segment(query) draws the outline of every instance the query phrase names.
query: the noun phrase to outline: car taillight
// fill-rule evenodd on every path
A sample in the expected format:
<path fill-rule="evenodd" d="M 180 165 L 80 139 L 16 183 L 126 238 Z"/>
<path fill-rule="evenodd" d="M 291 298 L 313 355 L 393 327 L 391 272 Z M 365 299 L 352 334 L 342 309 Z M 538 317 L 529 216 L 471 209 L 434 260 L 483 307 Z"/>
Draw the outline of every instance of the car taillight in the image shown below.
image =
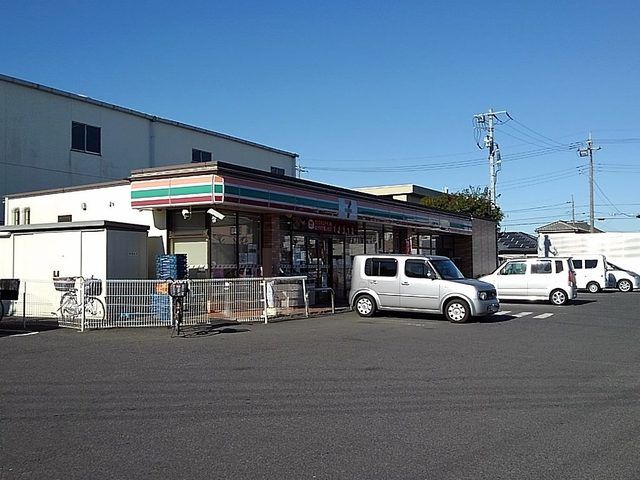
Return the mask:
<path fill-rule="evenodd" d="M 575 272 L 570 270 L 568 274 L 568 279 L 569 285 L 573 285 L 576 283 Z"/>

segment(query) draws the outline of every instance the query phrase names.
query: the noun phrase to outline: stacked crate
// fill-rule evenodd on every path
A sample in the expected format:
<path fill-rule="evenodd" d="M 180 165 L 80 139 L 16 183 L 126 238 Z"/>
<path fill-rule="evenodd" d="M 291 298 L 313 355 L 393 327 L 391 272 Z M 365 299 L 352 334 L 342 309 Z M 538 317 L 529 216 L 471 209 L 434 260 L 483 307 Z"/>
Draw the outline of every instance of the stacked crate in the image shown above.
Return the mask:
<path fill-rule="evenodd" d="M 180 279 L 185 279 L 188 277 L 187 256 L 186 254 L 176 254 L 172 255 L 158 255 L 156 258 L 156 278 L 164 280 L 171 279 L 177 280 Z"/>
<path fill-rule="evenodd" d="M 172 255 L 158 255 L 156 258 L 156 278 L 160 280 L 171 280 L 186 279 L 188 275 L 187 258 L 187 254 L 176 254 Z M 152 311 L 159 319 L 168 323 L 170 322 L 170 299 L 167 289 L 167 284 L 157 284 L 156 293 L 152 295 Z"/>

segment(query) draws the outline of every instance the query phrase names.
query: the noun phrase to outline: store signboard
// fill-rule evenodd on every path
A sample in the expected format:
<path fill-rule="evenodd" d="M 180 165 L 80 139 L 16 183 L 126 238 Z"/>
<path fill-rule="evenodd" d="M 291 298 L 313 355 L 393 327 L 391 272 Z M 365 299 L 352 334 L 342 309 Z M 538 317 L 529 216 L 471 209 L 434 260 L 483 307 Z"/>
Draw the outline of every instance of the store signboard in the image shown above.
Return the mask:
<path fill-rule="evenodd" d="M 351 222 L 345 221 L 314 218 L 293 217 L 293 231 L 324 234 L 349 235 L 356 235 L 358 231 L 358 227 L 356 222 Z"/>
<path fill-rule="evenodd" d="M 131 183 L 131 207 L 136 208 L 147 208 L 192 205 L 203 205 L 215 203 L 222 203 L 224 199 L 224 179 L 217 175 L 199 175 L 191 176 L 146 180 L 136 180 Z"/>

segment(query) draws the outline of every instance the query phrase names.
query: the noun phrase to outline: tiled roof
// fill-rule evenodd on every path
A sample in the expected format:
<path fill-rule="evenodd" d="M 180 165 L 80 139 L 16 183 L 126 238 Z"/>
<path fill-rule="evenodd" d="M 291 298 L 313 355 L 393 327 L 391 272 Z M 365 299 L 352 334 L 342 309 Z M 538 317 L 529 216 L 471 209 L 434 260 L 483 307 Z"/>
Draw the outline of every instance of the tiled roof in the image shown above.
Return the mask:
<path fill-rule="evenodd" d="M 574 222 L 570 221 L 559 220 L 543 226 L 535 230 L 538 233 L 590 233 L 590 227 L 589 223 L 581 221 Z M 602 230 L 594 228 L 594 232 L 598 233 L 602 233 Z"/>
<path fill-rule="evenodd" d="M 522 232 L 500 232 L 498 236 L 498 253 L 537 253 L 538 244 L 537 239 L 535 236 Z"/>

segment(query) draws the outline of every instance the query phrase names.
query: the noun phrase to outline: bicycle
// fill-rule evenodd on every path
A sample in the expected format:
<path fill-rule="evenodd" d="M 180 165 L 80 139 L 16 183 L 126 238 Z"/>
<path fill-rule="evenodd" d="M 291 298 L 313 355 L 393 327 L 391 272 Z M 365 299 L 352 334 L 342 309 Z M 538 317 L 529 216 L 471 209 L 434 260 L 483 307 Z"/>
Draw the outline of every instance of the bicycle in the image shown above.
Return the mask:
<path fill-rule="evenodd" d="M 172 299 L 172 336 L 179 336 L 181 327 L 183 321 L 184 307 L 184 300 L 189 291 L 189 286 L 188 281 L 180 280 L 175 281 L 170 279 L 168 282 L 168 292 Z"/>
<path fill-rule="evenodd" d="M 63 319 L 75 320 L 84 313 L 85 318 L 96 320 L 104 320 L 106 314 L 106 310 L 103 302 L 98 297 L 102 292 L 102 281 L 93 278 L 85 279 L 81 276 L 76 277 L 56 278 L 53 279 L 56 290 L 63 292 L 60 301 L 60 305 L 57 311 Z M 84 291 L 80 297 L 79 292 L 82 286 Z"/>

